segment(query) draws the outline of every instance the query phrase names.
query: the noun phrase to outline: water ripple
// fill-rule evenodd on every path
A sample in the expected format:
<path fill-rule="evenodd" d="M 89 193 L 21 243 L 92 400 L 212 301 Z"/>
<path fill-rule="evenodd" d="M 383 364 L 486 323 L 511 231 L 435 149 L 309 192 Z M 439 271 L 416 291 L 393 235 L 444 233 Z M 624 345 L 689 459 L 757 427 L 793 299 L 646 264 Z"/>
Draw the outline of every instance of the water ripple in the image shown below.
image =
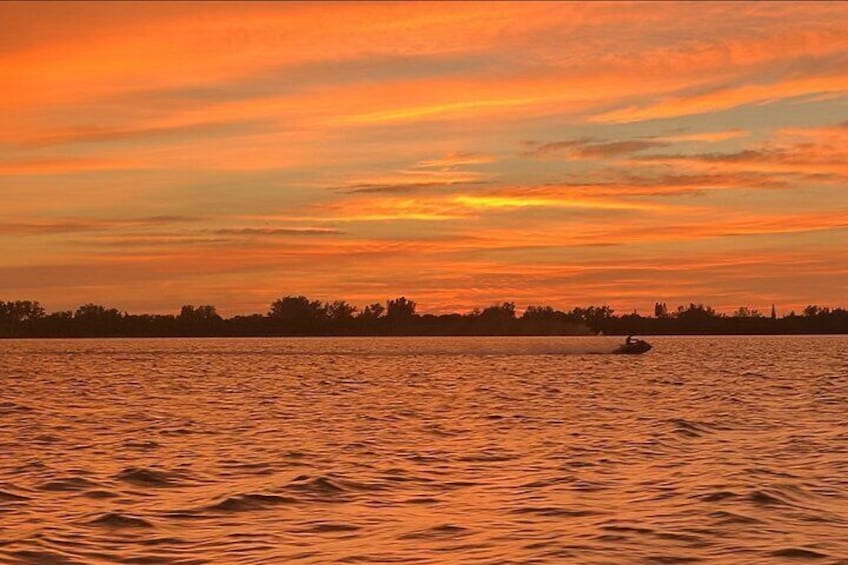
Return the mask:
<path fill-rule="evenodd" d="M 0 341 L 0 385 L 0 563 L 14 565 L 165 564 L 169 565 L 302 563 L 311 565 L 380 563 L 486 565 L 638 563 L 848 563 L 848 418 L 848 337 L 658 338 L 651 354 L 636 359 L 590 354 L 579 338 L 497 338 Z"/>

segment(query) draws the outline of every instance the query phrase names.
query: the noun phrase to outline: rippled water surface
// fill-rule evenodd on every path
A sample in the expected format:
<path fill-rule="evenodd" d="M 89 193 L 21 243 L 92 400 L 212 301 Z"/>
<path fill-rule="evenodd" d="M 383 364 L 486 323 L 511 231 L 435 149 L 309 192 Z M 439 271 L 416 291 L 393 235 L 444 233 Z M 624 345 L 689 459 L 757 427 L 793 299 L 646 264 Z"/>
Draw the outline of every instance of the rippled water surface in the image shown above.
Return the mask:
<path fill-rule="evenodd" d="M 652 339 L 656 349 L 643 356 L 597 355 L 598 341 L 569 338 L 479 338 L 0 341 L 0 563 L 66 564 L 445 563 L 505 564 L 580 563 L 789 562 L 848 563 L 848 337 L 705 337 Z"/>

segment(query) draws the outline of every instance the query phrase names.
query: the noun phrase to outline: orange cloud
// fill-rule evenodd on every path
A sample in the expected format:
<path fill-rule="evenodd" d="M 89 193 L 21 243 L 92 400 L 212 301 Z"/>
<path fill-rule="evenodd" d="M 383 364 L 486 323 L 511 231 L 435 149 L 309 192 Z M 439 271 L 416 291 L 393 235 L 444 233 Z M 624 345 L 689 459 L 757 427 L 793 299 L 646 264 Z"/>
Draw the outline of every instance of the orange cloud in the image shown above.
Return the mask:
<path fill-rule="evenodd" d="M 848 136 L 848 127 L 840 125 L 814 128 L 788 128 L 777 132 L 774 138 L 740 151 L 725 153 L 713 152 L 707 153 L 655 154 L 633 156 L 634 162 L 644 162 L 676 164 L 690 168 L 711 168 L 720 167 L 724 170 L 756 170 L 762 172 L 778 172 L 814 175 L 821 181 L 828 180 L 823 176 L 827 173 L 843 177 L 848 176 L 848 152 L 844 149 Z"/>
<path fill-rule="evenodd" d="M 631 106 L 601 113 L 592 117 L 590 121 L 606 123 L 615 123 L 674 118 L 687 115 L 721 111 L 751 104 L 763 104 L 806 95 L 818 95 L 825 93 L 844 95 L 848 94 L 848 74 L 839 74 L 790 79 L 764 84 L 748 84 L 726 88 L 720 88 L 706 94 L 673 96 L 645 106 Z"/>
<path fill-rule="evenodd" d="M 697 142 L 716 143 L 748 136 L 750 133 L 740 129 L 732 129 L 723 131 L 707 132 L 684 133 L 672 135 L 664 136 L 661 139 L 671 142 Z"/>

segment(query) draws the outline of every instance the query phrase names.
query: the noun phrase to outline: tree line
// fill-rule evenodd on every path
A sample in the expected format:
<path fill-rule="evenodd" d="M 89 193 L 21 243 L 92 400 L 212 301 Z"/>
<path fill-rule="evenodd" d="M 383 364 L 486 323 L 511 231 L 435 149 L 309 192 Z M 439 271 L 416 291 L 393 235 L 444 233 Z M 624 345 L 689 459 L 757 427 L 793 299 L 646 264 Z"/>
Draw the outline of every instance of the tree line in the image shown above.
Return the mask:
<path fill-rule="evenodd" d="M 96 304 L 85 304 L 74 310 L 48 312 L 36 301 L 0 301 L 0 337 L 249 337 L 272 336 L 489 335 L 591 335 L 601 332 L 608 335 L 767 334 L 848 333 L 848 309 L 809 305 L 799 315 L 794 312 L 777 318 L 773 306 L 769 316 L 743 306 L 730 315 L 717 312 L 709 306 L 692 303 L 670 311 L 665 303 L 655 303 L 653 316 L 643 316 L 637 313 L 616 314 L 609 306 L 576 307 L 568 311 L 561 311 L 549 306 L 529 305 L 519 316 L 514 302 L 505 302 L 462 314 L 421 314 L 416 311 L 416 301 L 401 297 L 359 308 L 345 301 L 324 302 L 301 296 L 286 296 L 273 302 L 266 313 L 223 318 L 212 305 L 184 305 L 178 314 L 131 314 Z"/>

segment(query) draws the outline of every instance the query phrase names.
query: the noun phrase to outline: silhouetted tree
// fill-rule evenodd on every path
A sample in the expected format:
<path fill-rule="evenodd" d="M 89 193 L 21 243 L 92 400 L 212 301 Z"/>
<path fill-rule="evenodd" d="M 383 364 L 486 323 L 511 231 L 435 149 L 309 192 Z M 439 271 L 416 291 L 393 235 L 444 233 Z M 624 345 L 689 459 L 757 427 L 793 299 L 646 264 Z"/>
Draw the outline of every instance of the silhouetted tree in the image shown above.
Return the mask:
<path fill-rule="evenodd" d="M 478 333 L 482 333 L 502 335 L 512 333 L 514 323 L 516 319 L 515 312 L 515 304 L 511 302 L 505 302 L 503 303 L 490 306 L 485 308 L 474 317 L 476 321 L 475 325 Z"/>
<path fill-rule="evenodd" d="M 664 318 L 668 317 L 668 311 L 667 306 L 665 302 L 656 302 L 654 308 L 654 317 L 659 318 Z"/>
<path fill-rule="evenodd" d="M 124 335 L 124 329 L 123 324 L 124 314 L 115 308 L 107 308 L 99 304 L 88 303 L 77 308 L 73 315 L 75 330 L 76 335 L 90 336 Z"/>
<path fill-rule="evenodd" d="M 614 310 L 608 306 L 591 306 L 584 308 L 576 307 L 568 315 L 573 319 L 584 323 L 595 331 L 608 331 L 608 322 L 612 317 Z"/>
<path fill-rule="evenodd" d="M 360 312 L 359 318 L 365 320 L 375 320 L 381 317 L 385 311 L 385 307 L 379 303 L 375 303 L 367 306 Z"/>
<path fill-rule="evenodd" d="M 505 302 L 501 304 L 497 304 L 487 307 L 481 312 L 480 317 L 485 319 L 488 318 L 498 320 L 510 320 L 515 319 L 515 304 L 512 302 Z"/>
<path fill-rule="evenodd" d="M 522 315 L 522 319 L 531 320 L 538 320 L 549 319 L 553 317 L 556 311 L 552 306 L 537 306 L 531 305 L 527 307 Z"/>
<path fill-rule="evenodd" d="M 676 318 L 680 320 L 695 321 L 713 318 L 717 316 L 716 312 L 711 307 L 698 304 L 690 303 L 688 307 L 679 306 L 675 315 Z"/>
<path fill-rule="evenodd" d="M 23 300 L 25 301 L 7 301 L 9 302 L 0 301 L 0 322 L 17 323 L 39 319 L 45 317 L 45 309 L 36 301 Z"/>
<path fill-rule="evenodd" d="M 339 300 L 332 303 L 328 303 L 325 307 L 329 320 L 337 322 L 352 320 L 357 308 L 343 300 Z"/>
<path fill-rule="evenodd" d="M 186 335 L 211 335 L 218 331 L 223 320 L 213 305 L 202 305 L 196 307 L 192 305 L 184 305 L 181 309 L 180 313 L 176 318 L 177 325 L 181 334 Z"/>
<path fill-rule="evenodd" d="M 23 301 L 0 301 L 0 336 L 12 336 L 24 334 L 32 329 L 34 324 L 45 317 L 45 310 L 38 302 L 34 301 L 25 300 Z"/>
<path fill-rule="evenodd" d="M 737 309 L 732 315 L 733 317 L 742 318 L 755 318 L 762 317 L 762 314 L 758 310 L 744 306 Z"/>
<path fill-rule="evenodd" d="M 396 320 L 409 320 L 415 315 L 416 303 L 404 297 L 400 297 L 393 300 L 388 300 L 387 305 L 386 316 L 391 319 Z"/>
<path fill-rule="evenodd" d="M 830 309 L 826 307 L 820 307 L 817 305 L 807 305 L 803 311 L 803 315 L 807 317 L 815 317 L 829 314 Z"/>
<path fill-rule="evenodd" d="M 194 321 L 205 321 L 220 320 L 221 316 L 217 312 L 215 306 L 209 305 L 203 305 L 195 307 L 192 305 L 184 305 L 181 309 L 178 319 Z"/>
<path fill-rule="evenodd" d="M 304 296 L 287 296 L 272 303 L 268 316 L 277 323 L 289 333 L 305 333 L 317 331 L 326 319 L 327 315 L 326 308 L 320 301 L 310 300 Z"/>

